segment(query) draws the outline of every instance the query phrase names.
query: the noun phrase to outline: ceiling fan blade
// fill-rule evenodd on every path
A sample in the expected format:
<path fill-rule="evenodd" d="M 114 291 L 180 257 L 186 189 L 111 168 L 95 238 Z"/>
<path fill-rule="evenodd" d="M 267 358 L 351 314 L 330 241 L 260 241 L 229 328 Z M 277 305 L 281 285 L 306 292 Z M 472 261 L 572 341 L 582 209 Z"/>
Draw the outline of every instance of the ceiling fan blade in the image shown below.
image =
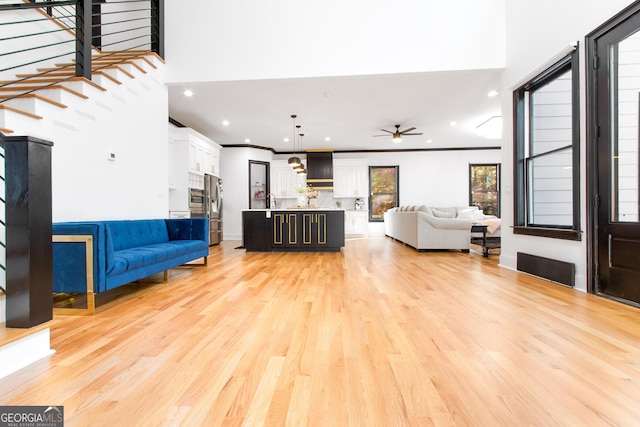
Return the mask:
<path fill-rule="evenodd" d="M 380 129 L 380 131 L 386 132 L 392 134 L 395 132 L 384 129 Z"/>
<path fill-rule="evenodd" d="M 415 135 L 423 135 L 423 133 L 404 133 L 401 135 L 410 135 L 408 136 Z"/>
<path fill-rule="evenodd" d="M 411 128 L 406 129 L 402 131 L 398 131 L 401 133 L 399 134 L 405 134 L 406 132 L 410 132 L 416 129 L 415 127 L 411 127 Z"/>
<path fill-rule="evenodd" d="M 373 135 L 373 137 L 386 137 L 390 136 L 386 134 L 384 135 Z"/>

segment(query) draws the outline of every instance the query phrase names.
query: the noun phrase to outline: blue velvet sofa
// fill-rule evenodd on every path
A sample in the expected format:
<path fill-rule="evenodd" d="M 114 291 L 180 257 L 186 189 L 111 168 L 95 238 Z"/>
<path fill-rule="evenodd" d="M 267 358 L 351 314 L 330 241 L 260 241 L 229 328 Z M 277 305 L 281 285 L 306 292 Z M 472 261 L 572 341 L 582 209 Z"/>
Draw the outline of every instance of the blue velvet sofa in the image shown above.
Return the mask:
<path fill-rule="evenodd" d="M 204 218 L 182 218 L 176 219 L 122 220 L 54 223 L 52 228 L 53 236 L 53 293 L 86 293 L 90 312 L 94 311 L 92 293 L 97 294 L 163 271 L 167 281 L 169 269 L 203 257 L 206 265 L 209 250 L 208 239 L 208 221 Z"/>

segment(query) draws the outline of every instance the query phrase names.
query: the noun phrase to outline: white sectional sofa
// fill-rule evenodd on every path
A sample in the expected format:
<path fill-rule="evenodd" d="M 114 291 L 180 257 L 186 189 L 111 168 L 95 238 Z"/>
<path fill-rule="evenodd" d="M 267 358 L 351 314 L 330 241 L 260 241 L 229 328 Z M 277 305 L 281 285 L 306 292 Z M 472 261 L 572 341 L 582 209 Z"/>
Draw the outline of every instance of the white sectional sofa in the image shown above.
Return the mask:
<path fill-rule="evenodd" d="M 446 250 L 451 249 L 469 252 L 471 236 L 471 228 L 472 222 L 485 216 L 475 207 L 448 207 L 442 208 L 421 206 L 402 206 L 390 209 L 384 215 L 384 222 L 385 234 L 418 250 Z"/>

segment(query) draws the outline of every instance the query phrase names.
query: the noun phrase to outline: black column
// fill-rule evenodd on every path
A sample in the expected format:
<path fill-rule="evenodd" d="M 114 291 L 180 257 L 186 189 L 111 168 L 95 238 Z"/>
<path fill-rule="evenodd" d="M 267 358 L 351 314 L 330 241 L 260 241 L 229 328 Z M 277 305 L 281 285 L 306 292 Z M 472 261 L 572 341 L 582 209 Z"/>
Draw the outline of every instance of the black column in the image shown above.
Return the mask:
<path fill-rule="evenodd" d="M 151 0 L 151 50 L 156 53 L 162 58 L 164 58 L 164 0 Z"/>
<path fill-rule="evenodd" d="M 92 36 L 92 0 L 79 0 L 76 5 L 76 77 L 84 77 L 91 80 L 92 74 L 92 60 L 91 56 L 92 50 L 91 40 Z"/>
<path fill-rule="evenodd" d="M 4 137 L 6 177 L 6 273 L 7 283 L 6 306 L 6 326 L 20 328 L 32 327 L 52 319 L 52 245 L 51 240 L 52 226 L 51 163 L 51 142 L 29 137 Z"/>

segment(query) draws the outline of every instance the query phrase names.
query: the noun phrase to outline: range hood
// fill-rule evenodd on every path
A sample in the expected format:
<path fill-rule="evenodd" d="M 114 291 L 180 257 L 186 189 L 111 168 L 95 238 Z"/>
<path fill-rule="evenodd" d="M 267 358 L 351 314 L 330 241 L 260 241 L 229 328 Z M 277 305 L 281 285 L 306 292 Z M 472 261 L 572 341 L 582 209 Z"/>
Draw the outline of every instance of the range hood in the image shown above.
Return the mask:
<path fill-rule="evenodd" d="M 333 150 L 307 150 L 307 184 L 311 187 L 318 190 L 333 190 L 333 167 L 332 160 Z"/>

